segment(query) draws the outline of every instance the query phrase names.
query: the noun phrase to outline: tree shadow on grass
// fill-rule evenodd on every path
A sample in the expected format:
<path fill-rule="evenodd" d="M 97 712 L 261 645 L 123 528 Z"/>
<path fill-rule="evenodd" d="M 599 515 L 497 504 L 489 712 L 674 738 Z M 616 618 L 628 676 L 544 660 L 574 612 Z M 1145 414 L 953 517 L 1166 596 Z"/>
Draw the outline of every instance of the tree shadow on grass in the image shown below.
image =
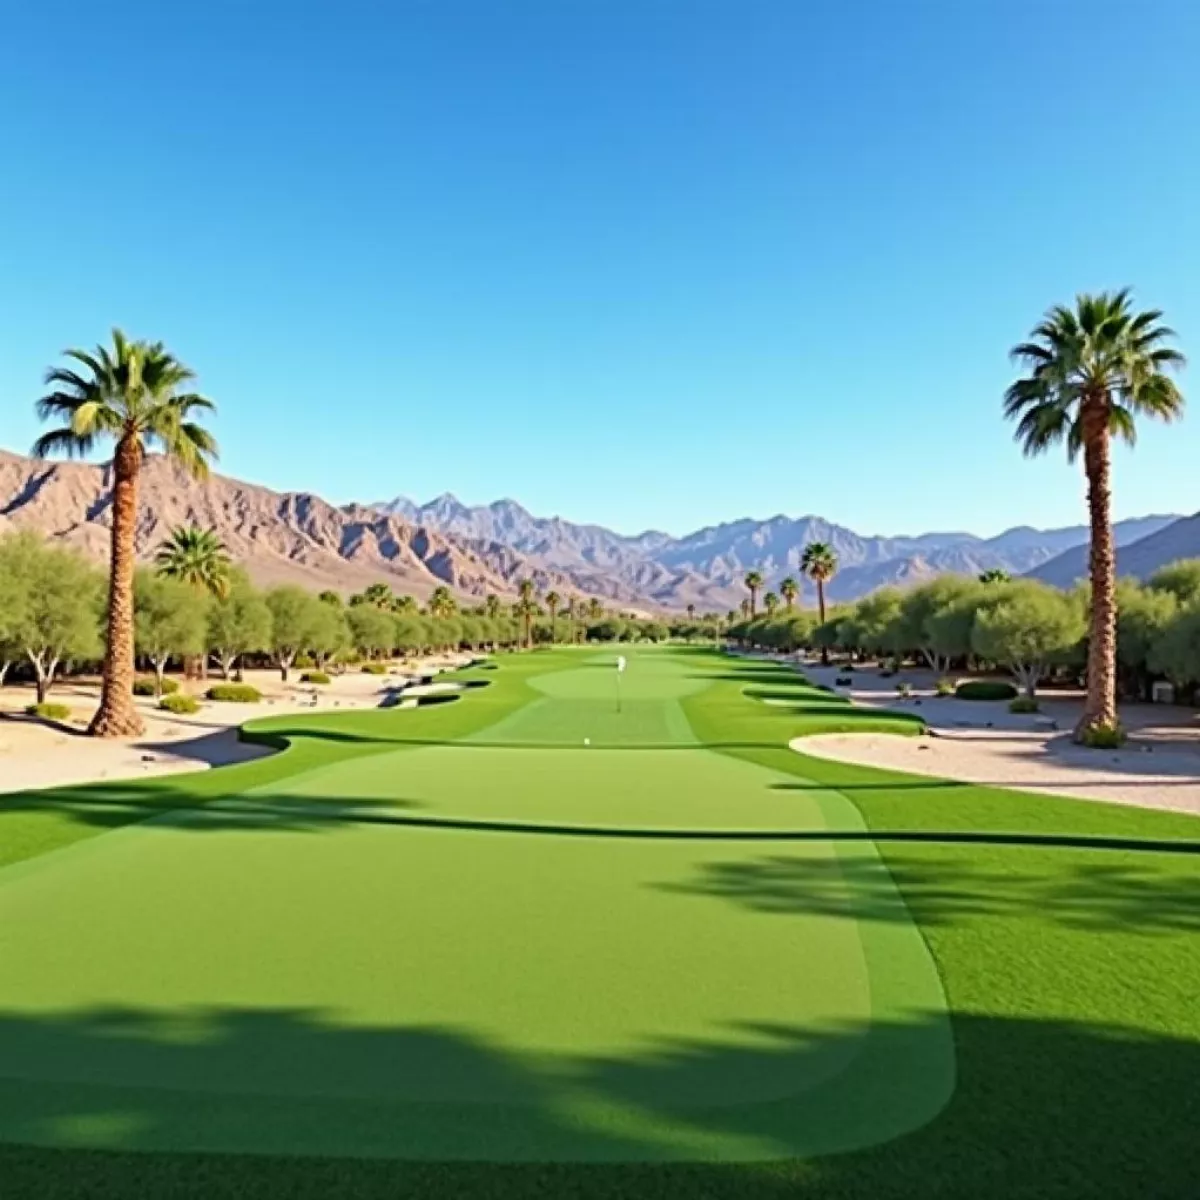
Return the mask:
<path fill-rule="evenodd" d="M 1051 922 L 1097 934 L 1135 930 L 1142 932 L 1200 932 L 1200 874 L 1188 857 L 1200 854 L 1200 844 L 1189 844 L 1183 856 L 1171 844 L 1155 847 L 1155 855 L 1139 859 L 1134 852 L 1115 862 L 1110 854 L 1099 858 L 1038 859 L 1039 869 L 1030 868 L 1030 859 L 1014 858 L 1011 871 L 993 856 L 984 864 L 966 854 L 921 858 L 919 846 L 885 862 L 878 855 L 841 850 L 836 858 L 778 854 L 756 859 L 706 863 L 699 877 L 687 884 L 657 884 L 661 890 L 707 897 L 721 896 L 753 911 L 787 915 L 811 915 L 903 925 L 914 918 L 925 928 L 949 925 L 980 916 L 1017 916 L 1035 914 Z M 1110 846 L 1114 852 L 1131 850 L 1130 846 Z M 1025 838 L 1024 844 L 1031 849 L 1040 843 Z M 937 835 L 926 835 L 931 844 Z"/>
<path fill-rule="evenodd" d="M 200 1008 L 173 1015 L 110 1007 L 50 1015 L 0 1014 L 2 1060 L 22 1073 L 0 1084 L 0 1133 L 0 1162 L 5 1197 L 14 1200 L 116 1200 L 140 1195 L 185 1200 L 283 1196 L 296 1200 L 429 1198 L 614 1200 L 645 1196 L 670 1200 L 910 1200 L 914 1197 L 1063 1200 L 1112 1196 L 1193 1197 L 1200 1156 L 1195 1130 L 1199 1109 L 1200 1041 L 1127 1023 L 954 1011 L 958 1084 L 947 1109 L 915 1132 L 867 1149 L 789 1162 L 787 1147 L 820 1130 L 788 1120 L 789 1106 L 690 1106 L 686 1097 L 699 1081 L 803 1078 L 816 1061 L 850 1050 L 864 1034 L 853 1022 L 822 1029 L 775 1027 L 756 1029 L 757 1043 L 748 1047 L 744 1031 L 717 1031 L 705 1042 L 652 1043 L 633 1053 L 559 1064 L 545 1072 L 470 1028 L 337 1025 L 319 1011 Z M 687 1147 L 667 1132 L 682 1125 L 697 1143 L 745 1138 L 784 1161 L 747 1165 L 644 1162 Z M 883 1039 L 919 1040 L 934 1018 L 918 1013 L 876 1025 Z M 810 1110 L 808 1122 L 864 1120 L 851 1095 L 824 1117 Z M 257 1153 L 171 1153 L 181 1147 L 224 1143 Z M 104 1150 L 49 1149 L 27 1144 L 72 1137 Z M 423 1090 L 442 1104 L 403 1105 L 397 1099 Z M 455 1102 L 471 1094 L 500 1101 L 499 1109 Z M 613 1108 L 632 1114 L 625 1123 L 606 1120 Z M 536 1159 L 593 1159 L 587 1166 Z M 435 1161 L 393 1161 L 406 1154 Z"/>

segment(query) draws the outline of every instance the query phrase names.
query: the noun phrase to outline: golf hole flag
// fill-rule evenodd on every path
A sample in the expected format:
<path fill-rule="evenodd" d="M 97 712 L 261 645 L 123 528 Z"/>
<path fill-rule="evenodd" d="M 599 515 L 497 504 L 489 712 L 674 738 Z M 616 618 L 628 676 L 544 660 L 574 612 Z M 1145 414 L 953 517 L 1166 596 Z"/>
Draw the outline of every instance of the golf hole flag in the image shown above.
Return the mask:
<path fill-rule="evenodd" d="M 624 672 L 626 668 L 626 658 L 622 655 L 617 657 L 616 664 L 617 673 L 620 674 Z"/>

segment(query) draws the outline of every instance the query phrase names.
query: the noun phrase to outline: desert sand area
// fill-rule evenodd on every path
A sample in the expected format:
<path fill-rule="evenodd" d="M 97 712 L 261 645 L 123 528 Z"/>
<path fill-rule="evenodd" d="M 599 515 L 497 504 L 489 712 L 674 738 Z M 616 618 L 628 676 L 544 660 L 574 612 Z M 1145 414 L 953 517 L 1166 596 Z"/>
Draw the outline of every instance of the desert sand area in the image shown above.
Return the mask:
<path fill-rule="evenodd" d="M 83 733 L 98 701 L 98 682 L 93 679 L 67 679 L 56 684 L 49 698 L 73 709 L 71 721 L 59 727 L 24 715 L 24 708 L 35 699 L 32 688 L 15 685 L 0 687 L 0 793 L 188 772 L 239 762 L 271 753 L 269 749 L 239 741 L 238 727 L 253 718 L 323 710 L 379 707 L 402 687 L 418 695 L 420 686 L 409 682 L 464 663 L 471 656 L 459 655 L 410 660 L 386 675 L 365 674 L 356 668 L 332 677 L 331 684 L 319 687 L 298 682 L 301 673 L 293 671 L 289 682 L 283 682 L 277 670 L 246 670 L 244 681 L 260 690 L 264 699 L 258 704 L 203 702 L 199 713 L 179 716 L 161 711 L 153 697 L 137 698 L 147 726 L 141 738 L 117 741 L 88 738 Z M 222 681 L 217 675 L 206 680 L 184 683 L 182 689 L 201 698 L 207 687 Z"/>
<path fill-rule="evenodd" d="M 1144 704 L 1123 704 L 1120 715 L 1131 737 L 1125 748 L 1115 751 L 1090 750 L 1074 745 L 1069 734 L 1083 707 L 1080 693 L 1049 692 L 1039 695 L 1042 712 L 1034 715 L 1009 714 L 1006 702 L 970 701 L 934 695 L 935 674 L 912 669 L 884 679 L 875 668 L 858 668 L 852 686 L 834 689 L 861 705 L 912 712 L 926 720 L 931 734 L 914 738 L 885 734 L 824 734 L 796 739 L 791 745 L 796 751 L 846 762 L 978 784 L 986 784 L 1150 808 L 1200 814 L 1200 713 L 1184 707 Z M 832 688 L 842 668 L 806 663 L 802 669 L 815 682 Z M 913 691 L 907 700 L 897 696 L 896 683 L 908 683 Z"/>

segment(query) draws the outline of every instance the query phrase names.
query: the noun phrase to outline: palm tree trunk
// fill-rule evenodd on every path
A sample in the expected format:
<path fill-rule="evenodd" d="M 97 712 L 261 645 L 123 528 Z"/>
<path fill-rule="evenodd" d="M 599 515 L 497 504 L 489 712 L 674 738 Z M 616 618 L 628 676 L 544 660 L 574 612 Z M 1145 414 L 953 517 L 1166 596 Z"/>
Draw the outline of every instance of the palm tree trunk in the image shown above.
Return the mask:
<path fill-rule="evenodd" d="M 1117 723 L 1116 690 L 1116 637 L 1115 552 L 1111 519 L 1111 460 L 1107 405 L 1092 403 L 1091 409 L 1085 416 L 1085 468 L 1087 477 L 1090 530 L 1089 568 L 1092 598 L 1087 670 L 1087 694 L 1084 713 L 1075 731 L 1075 741 L 1082 741 L 1089 730 L 1102 726 L 1111 727 Z"/>
<path fill-rule="evenodd" d="M 816 581 L 818 596 L 819 623 L 824 626 L 826 619 L 826 611 L 824 591 L 824 580 L 818 577 Z M 828 665 L 829 661 L 828 646 L 822 646 L 822 661 L 823 665 Z"/>
<path fill-rule="evenodd" d="M 137 485 L 143 451 L 136 437 L 125 436 L 118 443 L 113 463 L 114 480 L 108 612 L 100 705 L 90 725 L 90 735 L 100 737 L 132 737 L 144 733 L 144 723 L 133 701 L 134 659 L 134 606 L 133 589 L 137 508 Z"/>

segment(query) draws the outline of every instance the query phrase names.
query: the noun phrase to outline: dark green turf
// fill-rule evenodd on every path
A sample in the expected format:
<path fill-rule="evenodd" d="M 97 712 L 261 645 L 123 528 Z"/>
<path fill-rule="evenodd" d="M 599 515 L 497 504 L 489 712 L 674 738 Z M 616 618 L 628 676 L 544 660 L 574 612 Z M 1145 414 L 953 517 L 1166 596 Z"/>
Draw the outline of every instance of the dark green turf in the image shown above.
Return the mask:
<path fill-rule="evenodd" d="M 816 914 L 866 933 L 906 928 L 912 911 L 935 955 L 951 1006 L 959 1078 L 944 1113 L 915 1132 L 873 1148 L 758 1167 L 450 1165 L 317 1159 L 107 1154 L 0 1146 L 0 1178 L 5 1196 L 425 1196 L 950 1197 L 1192 1196 L 1199 1167 L 1196 1135 L 1200 1064 L 1200 873 L 1194 852 L 1200 823 L 1190 818 L 921 779 L 802 758 L 782 748 L 797 734 L 839 724 L 886 720 L 856 713 L 776 667 L 695 654 L 691 661 L 714 685 L 676 699 L 700 743 L 786 778 L 784 797 L 837 794 L 862 814 L 883 855 L 855 856 L 863 826 L 839 827 L 844 843 L 833 872 L 802 851 L 816 830 L 796 828 L 793 843 L 706 842 L 671 885 L 683 894 L 800 929 Z M 0 855 L 20 859 L 171 807 L 191 807 L 205 798 L 256 793 L 204 818 L 210 843 L 257 823 L 276 840 L 321 840 L 347 820 L 346 805 L 279 796 L 281 782 L 338 760 L 406 754 L 476 735 L 464 754 L 525 754 L 531 744 L 491 746 L 479 731 L 546 695 L 528 682 L 535 673 L 580 670 L 580 654 L 525 655 L 468 700 L 424 712 L 266 721 L 256 736 L 294 738 L 291 751 L 248 767 L 157 785 L 108 785 L 15 798 L 0 807 Z M 183 1062 L 241 1059 L 255 1043 L 274 1047 L 277 1061 L 332 1043 L 341 1057 L 385 1058 L 395 1049 L 364 1035 L 353 1052 L 317 1016 L 227 1014 L 207 1029 L 159 1026 L 130 1012 L 100 1014 L 66 1025 L 17 1022 L 0 1030 L 0 1047 L 41 1039 L 93 1054 L 105 1042 L 124 1059 L 138 1047 L 156 1062 L 175 1043 Z M 188 1100 L 160 1090 L 116 1110 L 107 1096 L 49 1095 L 23 1084 L 28 1129 L 122 1119 L 135 1140 L 187 1125 Z M 746 1057 L 769 1075 L 788 1059 L 831 1061 L 863 1035 L 860 1024 L 810 1029 L 802 1049 L 783 1032 Z M 729 1055 L 719 1046 L 673 1048 L 649 1057 L 654 1069 L 636 1073 L 636 1087 L 652 1097 L 663 1080 L 693 1081 Z M 911 1042 L 930 1030 L 921 1013 L 899 1013 L 871 1026 L 873 1036 Z M 628 812 L 591 812 L 604 818 L 586 838 L 624 846 Z M 744 1136 L 747 1106 L 707 1112 L 724 1140 Z M 449 1046 L 427 1047 L 440 1071 L 457 1078 Z M 475 815 L 480 840 L 511 837 L 491 832 L 494 812 Z M 355 825 L 382 808 L 364 797 L 352 805 Z M 783 706 L 748 699 L 745 690 L 782 692 Z M 628 1096 L 631 1082 L 609 1072 L 604 1087 Z M 668 743 L 628 755 L 691 754 Z M 512 1062 L 489 1055 L 489 1066 L 504 1075 Z M 441 803 L 427 819 L 456 819 Z M 468 1075 L 481 1065 L 467 1053 Z M 427 836 L 463 836 L 434 828 Z"/>

